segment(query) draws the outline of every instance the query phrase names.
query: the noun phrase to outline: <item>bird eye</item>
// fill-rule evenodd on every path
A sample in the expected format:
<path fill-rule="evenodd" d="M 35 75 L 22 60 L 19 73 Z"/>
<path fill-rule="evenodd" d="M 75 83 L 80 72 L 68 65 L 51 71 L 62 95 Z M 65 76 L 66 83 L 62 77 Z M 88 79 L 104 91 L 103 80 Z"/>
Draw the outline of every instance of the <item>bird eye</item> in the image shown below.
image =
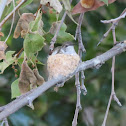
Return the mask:
<path fill-rule="evenodd" d="M 66 44 L 65 47 L 68 47 L 68 44 Z"/>

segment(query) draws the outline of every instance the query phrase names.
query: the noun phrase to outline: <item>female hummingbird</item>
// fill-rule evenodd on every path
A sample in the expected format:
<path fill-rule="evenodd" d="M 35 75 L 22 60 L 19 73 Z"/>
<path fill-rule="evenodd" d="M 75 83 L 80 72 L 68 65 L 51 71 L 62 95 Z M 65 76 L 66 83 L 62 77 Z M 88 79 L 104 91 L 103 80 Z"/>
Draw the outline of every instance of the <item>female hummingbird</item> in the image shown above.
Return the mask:
<path fill-rule="evenodd" d="M 65 42 L 63 45 L 58 47 L 54 49 L 51 55 L 49 55 L 47 62 L 47 68 L 49 75 L 48 79 L 50 80 L 51 79 L 55 78 L 55 79 L 59 77 L 59 76 L 63 76 L 63 77 L 68 75 L 73 72 L 74 72 L 74 71 L 77 67 L 79 63 L 80 59 L 79 55 L 76 52 L 74 48 L 74 44 L 71 42 Z M 58 87 L 60 87 L 64 85 L 64 83 L 60 84 L 57 84 Z"/>

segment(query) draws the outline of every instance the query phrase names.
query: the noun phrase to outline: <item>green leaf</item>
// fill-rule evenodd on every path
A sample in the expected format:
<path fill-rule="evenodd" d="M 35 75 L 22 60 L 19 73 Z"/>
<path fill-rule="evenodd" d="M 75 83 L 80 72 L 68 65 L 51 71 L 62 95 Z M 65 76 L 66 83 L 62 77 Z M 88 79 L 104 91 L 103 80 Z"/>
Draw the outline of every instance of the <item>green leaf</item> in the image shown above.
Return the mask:
<path fill-rule="evenodd" d="M 63 4 L 64 4 L 65 10 L 70 11 L 71 9 L 70 1 L 68 0 L 62 0 Z"/>
<path fill-rule="evenodd" d="M 102 1 L 106 4 L 108 5 L 108 0 L 100 0 Z"/>
<path fill-rule="evenodd" d="M 67 27 L 65 23 L 63 23 L 58 34 L 56 42 L 58 43 L 62 43 L 66 41 L 70 41 L 74 40 L 74 36 L 69 33 L 66 32 Z M 49 42 L 50 42 L 53 37 L 54 36 L 58 26 L 59 26 L 60 22 L 60 21 L 53 23 L 51 29 L 50 27 L 50 31 L 46 34 L 45 33 L 44 37 L 48 43 Z"/>
<path fill-rule="evenodd" d="M 36 17 L 35 21 L 30 22 L 29 26 L 31 31 L 33 32 L 37 32 L 36 31 L 41 35 L 43 35 L 45 33 L 43 29 L 43 21 L 41 20 L 42 16 L 43 15 L 39 12 L 41 11 L 39 10 Z"/>
<path fill-rule="evenodd" d="M 67 11 L 67 14 L 72 21 L 76 24 L 78 25 L 78 24 L 74 19 L 72 16 L 71 12 L 69 11 Z"/>
<path fill-rule="evenodd" d="M 69 0 L 62 0 L 63 3 L 68 16 L 69 16 L 69 17 L 74 23 L 78 25 L 78 24 L 73 18 L 71 12 L 71 5 Z"/>
<path fill-rule="evenodd" d="M 13 1 L 9 4 L 11 5 L 8 5 L 6 10 L 7 10 L 6 14 L 4 15 L 8 15 L 14 8 L 13 5 Z M 17 6 L 17 2 L 16 4 L 17 0 L 15 0 L 15 6 Z M 9 7 L 8 8 L 8 6 L 9 6 Z"/>
<path fill-rule="evenodd" d="M 35 55 L 33 55 L 31 61 L 32 59 L 32 62 L 40 65 L 45 65 L 43 63 L 39 61 Z M 36 59 L 38 62 L 36 63 Z"/>
<path fill-rule="evenodd" d="M 24 41 L 24 50 L 28 58 L 32 58 L 32 56 L 36 53 L 41 50 L 45 43 L 44 42 L 45 39 L 37 33 L 38 34 L 27 34 Z"/>
<path fill-rule="evenodd" d="M 30 60 L 30 62 L 28 59 L 28 64 L 31 63 L 31 59 L 34 64 L 44 65 L 42 62 L 37 59 L 37 57 L 38 56 L 33 55 Z M 19 66 L 21 66 L 22 63 L 24 59 L 24 50 L 21 55 L 18 59 Z M 38 62 L 35 61 L 37 60 Z"/>
<path fill-rule="evenodd" d="M 12 53 L 13 55 L 15 51 L 8 51 L 7 53 L 6 51 L 6 56 L 4 57 L 6 57 L 4 61 L 0 63 L 0 69 L 1 73 L 0 74 L 2 74 L 6 68 L 10 65 L 15 61 L 14 57 L 12 57 Z"/>
<path fill-rule="evenodd" d="M 25 7 L 34 1 L 32 0 L 28 0 L 20 7 L 23 8 Z"/>
<path fill-rule="evenodd" d="M 39 27 L 39 23 L 41 20 L 42 14 L 41 16 L 40 11 L 38 11 L 38 13 L 34 22 L 33 20 L 30 24 L 30 28 L 32 32 L 37 31 Z"/>
<path fill-rule="evenodd" d="M 11 85 L 11 98 L 16 98 L 16 97 L 21 95 L 18 85 L 19 81 L 19 79 L 15 80 Z"/>
<path fill-rule="evenodd" d="M 35 55 L 34 54 L 41 50 L 44 45 L 44 40 L 45 40 L 42 36 L 44 33 L 43 27 L 43 23 L 41 19 L 42 15 L 41 17 L 41 14 L 39 10 L 36 18 L 34 22 L 33 20 L 29 25 L 30 29 L 30 31 L 34 33 L 31 33 L 27 34 L 24 41 L 24 50 L 27 56 L 27 57 L 33 59 L 31 58 Z"/>

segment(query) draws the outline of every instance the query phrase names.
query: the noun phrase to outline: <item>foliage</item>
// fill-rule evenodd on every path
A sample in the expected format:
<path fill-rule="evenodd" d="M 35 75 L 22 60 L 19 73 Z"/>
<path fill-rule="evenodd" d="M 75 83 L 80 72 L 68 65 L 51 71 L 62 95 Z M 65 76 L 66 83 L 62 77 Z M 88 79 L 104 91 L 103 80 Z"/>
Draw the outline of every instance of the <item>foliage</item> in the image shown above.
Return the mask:
<path fill-rule="evenodd" d="M 11 98 L 14 98 L 21 95 L 19 89 L 18 85 L 19 81 L 18 79 L 14 81 L 11 85 L 11 92 L 12 90 Z"/>
<path fill-rule="evenodd" d="M 26 55 L 28 59 L 27 63 L 32 71 L 36 66 L 38 69 L 40 74 L 47 80 L 47 76 L 46 65 L 42 65 L 42 63 L 46 64 L 49 43 L 54 35 L 56 31 L 50 32 L 50 31 L 54 24 L 60 21 L 62 17 L 62 12 L 59 16 L 58 21 L 55 17 L 57 16 L 54 9 L 52 14 L 48 11 L 44 14 L 38 13 L 38 14 L 34 21 L 28 24 L 28 28 L 29 32 L 23 38 L 19 38 L 15 39 L 13 37 L 14 31 L 7 42 L 8 48 L 5 54 L 5 59 L 0 61 L 0 67 L 1 73 L 0 80 L 0 106 L 4 105 L 10 102 L 10 99 L 16 97 L 20 95 L 18 85 L 18 80 L 21 70 L 21 65 Z M 31 126 L 29 125 L 38 126 L 70 126 L 72 121 L 76 104 L 76 90 L 74 84 L 74 79 L 69 80 L 62 89 L 61 87 L 58 92 L 54 92 L 54 90 L 50 89 L 44 94 L 34 101 L 35 110 L 33 111 L 27 107 L 25 107 L 10 116 L 9 115 L 9 120 L 10 126 L 16 126 L 17 124 L 20 126 Z M 94 119 L 94 126 L 97 126 L 102 123 L 102 122 L 108 101 L 111 89 L 111 59 L 99 69 L 94 69 L 85 71 L 85 75 L 86 77 L 85 82 L 88 92 L 86 96 L 81 96 L 82 105 L 83 109 L 80 113 L 78 121 L 78 126 L 87 125 L 85 119 L 86 117 Z M 101 7 L 97 10 L 85 13 L 85 17 L 82 26 L 82 32 L 83 42 L 87 51 L 83 56 L 83 60 L 87 60 L 92 58 L 106 51 L 112 47 L 112 36 L 111 34 L 105 39 L 103 43 L 97 47 L 97 43 L 109 27 L 109 26 L 100 23 L 100 20 L 113 18 L 118 17 L 125 7 L 126 3 L 122 3 L 118 1 L 110 5 Z M 125 83 L 126 79 L 126 71 L 125 66 L 126 62 L 125 53 L 116 58 L 115 87 L 118 97 L 123 105 L 122 109 L 118 107 L 115 102 L 112 102 L 111 110 L 107 122 L 107 126 L 125 126 L 126 122 L 125 118 L 126 112 L 125 108 L 126 104 L 126 92 L 125 94 L 126 87 Z M 67 16 L 65 22 L 62 26 L 57 37 L 56 46 L 61 45 L 65 41 L 73 41 L 76 28 L 77 25 Z M 126 39 L 125 32 L 126 29 L 125 24 L 125 18 L 119 25 L 118 29 L 116 31 L 117 41 L 120 41 Z M 20 13 L 26 12 L 33 13 L 37 10 L 37 6 L 38 0 L 31 3 L 32 4 L 27 3 L 28 6 L 22 7 L 20 9 Z M 10 26 L 9 22 L 4 24 L 2 28 L 2 32 L 4 33 L 4 37 L 1 38 L 3 42 L 7 36 L 7 30 Z M 25 51 L 17 57 L 15 56 L 19 51 L 23 46 Z M 15 17 L 15 27 L 19 18 L 20 17 Z M 73 7 L 77 4 L 76 1 L 73 1 L 72 6 Z M 86 115 L 85 111 L 90 112 L 91 116 Z M 70 8 L 64 5 L 66 10 L 70 11 Z M 107 4 L 109 4 L 107 0 L 101 0 Z M 77 23 L 77 16 L 73 16 L 73 17 Z M 14 77 L 14 74 L 18 75 L 18 78 Z M 4 13 L 8 14 L 7 8 Z M 10 68 L 14 65 L 15 69 Z M 90 120 L 87 124 L 91 125 Z M 18 72 L 14 71 L 18 68 Z M 12 8 L 10 4 L 8 7 Z M 7 51 L 9 50 L 15 50 L 13 51 Z M 75 48 L 78 49 L 77 45 Z M 6 80 L 4 84 L 2 83 Z"/>
<path fill-rule="evenodd" d="M 60 30 L 58 34 L 57 41 L 55 42 L 59 43 L 63 43 L 65 41 L 70 41 L 74 40 L 74 36 L 69 33 L 66 32 L 67 27 L 66 24 L 62 23 L 64 24 L 62 25 Z M 55 34 L 56 31 L 58 26 L 59 26 L 60 22 L 59 20 L 58 22 L 54 22 L 52 25 L 52 26 L 47 34 L 44 35 L 44 36 L 46 40 L 46 42 L 48 42 L 49 43 Z"/>

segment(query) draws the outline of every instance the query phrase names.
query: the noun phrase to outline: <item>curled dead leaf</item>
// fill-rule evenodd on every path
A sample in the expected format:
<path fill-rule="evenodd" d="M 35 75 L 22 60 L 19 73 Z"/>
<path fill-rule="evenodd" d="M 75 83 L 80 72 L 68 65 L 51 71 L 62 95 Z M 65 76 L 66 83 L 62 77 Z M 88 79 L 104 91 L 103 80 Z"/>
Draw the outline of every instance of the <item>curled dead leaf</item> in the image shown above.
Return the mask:
<path fill-rule="evenodd" d="M 26 61 L 25 60 L 22 64 L 21 73 L 20 72 L 19 83 L 19 87 L 21 94 L 23 94 L 29 91 L 31 86 L 32 89 L 33 88 L 37 87 L 36 86 L 37 80 L 33 72 L 29 66 L 28 65 Z"/>
<path fill-rule="evenodd" d="M 52 26 L 49 31 L 51 34 L 55 34 L 55 32 L 56 32 L 59 25 L 60 25 L 60 21 L 56 21 L 58 22 L 54 22 L 52 25 Z"/>
<path fill-rule="evenodd" d="M 86 0 L 82 0 L 82 1 L 86 1 L 84 3 L 79 2 L 77 5 L 76 4 L 72 11 L 72 14 L 82 13 L 86 13 L 84 12 L 95 10 L 101 6 L 105 5 L 105 3 L 99 0 L 94 0 L 94 5 L 92 2 L 92 7 L 91 7 L 91 3 L 90 2 L 86 2 L 87 1 Z M 109 5 L 110 4 L 116 1 L 117 0 L 108 0 Z M 90 8 L 88 8 L 89 6 Z M 87 7 L 87 8 L 86 9 L 86 7 Z"/>
<path fill-rule="evenodd" d="M 5 41 L 0 41 L 0 60 L 5 59 L 5 51 L 7 47 L 6 43 L 3 42 Z"/>
<path fill-rule="evenodd" d="M 14 32 L 14 36 L 12 37 L 17 38 L 20 36 L 21 33 L 21 37 L 23 37 L 27 34 L 28 30 L 29 24 L 32 20 L 33 22 L 35 18 L 33 14 L 31 13 L 23 13 L 18 21 L 17 25 Z"/>
<path fill-rule="evenodd" d="M 39 86 L 43 84 L 45 82 L 43 77 L 39 74 L 38 69 L 34 69 L 33 71 L 35 76 L 36 76 L 37 82 L 38 87 Z"/>
<path fill-rule="evenodd" d="M 26 61 L 25 60 L 22 64 L 21 71 L 19 79 L 19 84 L 18 84 L 21 94 L 23 94 L 29 91 L 30 91 L 30 89 L 36 88 L 36 87 L 41 85 L 45 82 L 44 79 L 39 73 L 37 68 L 32 70 L 28 65 Z"/>

